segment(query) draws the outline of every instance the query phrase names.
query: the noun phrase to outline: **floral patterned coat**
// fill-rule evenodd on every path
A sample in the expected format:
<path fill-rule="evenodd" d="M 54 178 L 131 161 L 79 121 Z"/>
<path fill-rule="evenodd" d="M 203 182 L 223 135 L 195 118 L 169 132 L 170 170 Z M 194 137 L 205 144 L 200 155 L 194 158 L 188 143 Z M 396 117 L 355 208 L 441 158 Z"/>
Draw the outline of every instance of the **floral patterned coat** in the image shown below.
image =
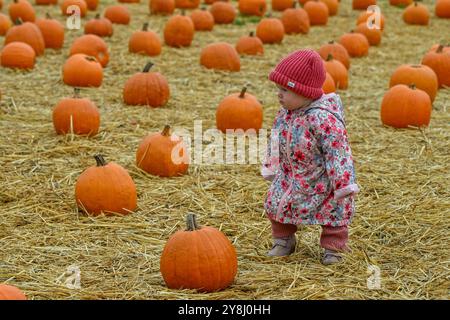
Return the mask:
<path fill-rule="evenodd" d="M 267 155 L 262 167 L 261 172 L 265 179 L 272 181 L 265 203 L 265 210 L 270 219 L 283 223 L 296 224 L 316 224 L 330 226 L 344 226 L 350 224 L 355 210 L 354 199 L 353 195 L 359 191 L 356 183 L 353 160 L 345 126 L 342 103 L 338 95 L 332 93 L 323 96 L 304 109 L 291 110 L 280 109 L 272 127 L 271 138 L 268 144 Z"/>

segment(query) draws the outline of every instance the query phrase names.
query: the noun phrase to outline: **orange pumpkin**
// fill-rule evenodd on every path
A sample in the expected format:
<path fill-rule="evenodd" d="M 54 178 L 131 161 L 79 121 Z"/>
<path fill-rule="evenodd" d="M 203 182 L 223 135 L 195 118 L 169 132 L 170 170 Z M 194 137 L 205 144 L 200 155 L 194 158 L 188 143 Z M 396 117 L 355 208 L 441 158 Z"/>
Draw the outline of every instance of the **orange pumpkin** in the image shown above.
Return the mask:
<path fill-rule="evenodd" d="M 187 148 L 182 139 L 174 134 L 170 134 L 170 126 L 166 125 L 161 133 L 150 134 L 142 140 L 136 153 L 136 164 L 139 168 L 152 175 L 163 177 L 170 177 L 183 175 L 188 171 L 189 161 Z"/>
<path fill-rule="evenodd" d="M 352 3 L 352 8 L 355 10 L 366 10 L 369 6 L 378 4 L 376 0 L 353 0 Z"/>
<path fill-rule="evenodd" d="M 298 3 L 294 3 L 294 7 L 287 9 L 282 13 L 281 18 L 286 34 L 295 34 L 299 33 L 306 34 L 309 32 L 310 26 L 310 22 L 308 13 L 302 8 L 297 8 L 296 5 Z"/>
<path fill-rule="evenodd" d="M 327 58 L 330 53 L 332 55 L 334 59 L 339 60 L 348 70 L 350 67 L 350 57 L 346 48 L 339 43 L 334 41 L 329 41 L 328 43 L 320 47 L 317 51 L 324 60 L 328 59 Z"/>
<path fill-rule="evenodd" d="M 35 0 L 35 4 L 38 5 L 54 5 L 58 3 L 58 0 Z"/>
<path fill-rule="evenodd" d="M 307 1 L 303 8 L 307 13 L 309 17 L 310 25 L 326 25 L 328 21 L 329 14 L 329 10 L 326 4 L 318 0 L 314 0 L 316 1 Z"/>
<path fill-rule="evenodd" d="M 236 93 L 226 96 L 219 104 L 216 113 L 216 127 L 224 133 L 228 130 L 236 130 L 241 129 L 244 131 L 251 129 L 257 131 L 262 128 L 263 110 L 261 105 L 255 96 L 246 93 L 247 88 L 245 86 L 240 93 Z"/>
<path fill-rule="evenodd" d="M 430 14 L 428 8 L 424 5 L 418 3 L 418 2 L 414 1 L 414 3 L 408 6 L 404 11 L 402 16 L 405 23 L 409 24 L 418 25 L 427 25 L 429 24 Z"/>
<path fill-rule="evenodd" d="M 96 14 L 95 18 L 90 20 L 85 24 L 85 29 L 84 27 L 85 34 L 94 34 L 101 37 L 111 37 L 113 34 L 113 27 L 111 22 L 109 19 L 100 17 L 100 14 Z"/>
<path fill-rule="evenodd" d="M 97 216 L 103 213 L 106 215 L 111 215 L 115 213 L 125 215 L 132 213 L 137 208 L 137 196 L 136 187 L 132 179 L 126 170 L 121 166 L 113 162 L 106 163 L 102 155 L 95 155 L 95 159 L 98 165 L 87 168 L 79 177 L 75 186 L 75 195 L 77 206 L 82 210 L 90 215 Z"/>
<path fill-rule="evenodd" d="M 1 66 L 11 68 L 26 69 L 33 69 L 35 64 L 35 52 L 31 46 L 25 43 L 21 42 L 11 42 L 5 45 L 1 51 L 0 56 Z"/>
<path fill-rule="evenodd" d="M 175 7 L 175 0 L 150 0 L 149 3 L 149 9 L 151 14 L 171 15 L 174 11 Z"/>
<path fill-rule="evenodd" d="M 272 0 L 271 7 L 273 11 L 283 11 L 290 8 L 293 8 L 295 1 L 296 0 Z"/>
<path fill-rule="evenodd" d="M 128 8 L 122 5 L 111 5 L 113 6 L 108 6 L 105 10 L 104 17 L 111 21 L 111 23 L 113 23 L 127 25 L 129 24 L 131 17 L 130 13 L 128 9 Z"/>
<path fill-rule="evenodd" d="M 236 45 L 236 50 L 239 54 L 246 55 L 263 55 L 264 53 L 264 49 L 262 41 L 257 37 L 254 36 L 254 32 L 250 32 L 249 36 L 246 36 L 240 37 Z"/>
<path fill-rule="evenodd" d="M 200 3 L 200 0 L 175 0 L 175 6 L 176 8 L 185 9 L 194 9 L 198 7 Z"/>
<path fill-rule="evenodd" d="M 389 87 L 392 87 L 398 84 L 403 84 L 408 85 L 415 84 L 416 88 L 420 89 L 426 92 L 430 97 L 431 102 L 433 102 L 435 98 L 436 94 L 438 90 L 438 79 L 434 71 L 429 67 L 425 65 L 405 65 L 407 64 L 399 66 L 391 75 Z"/>
<path fill-rule="evenodd" d="M 266 0 L 238 0 L 238 8 L 240 13 L 244 15 L 246 15 L 263 16 L 266 11 L 267 7 Z"/>
<path fill-rule="evenodd" d="M 59 49 L 63 47 L 64 41 L 64 27 L 58 20 L 54 19 L 47 13 L 46 15 L 46 19 L 37 19 L 36 24 L 40 30 L 43 36 L 45 45 L 46 48 Z"/>
<path fill-rule="evenodd" d="M 42 55 L 45 49 L 45 42 L 42 34 L 39 28 L 35 24 L 30 22 L 26 22 L 22 24 L 20 19 L 18 19 L 17 24 L 9 29 L 5 37 L 5 44 L 18 41 L 19 42 L 23 42 L 29 44 L 34 50 L 37 56 Z"/>
<path fill-rule="evenodd" d="M 240 71 L 240 59 L 238 54 L 235 48 L 231 45 L 222 41 L 217 43 L 209 44 L 202 49 L 200 57 L 200 64 L 204 66 L 209 69 L 223 70 L 228 71 Z"/>
<path fill-rule="evenodd" d="M 137 31 L 132 34 L 129 41 L 129 52 L 136 53 L 145 54 L 151 56 L 156 56 L 160 54 L 162 45 L 159 36 L 154 32 L 148 29 L 148 23 L 144 23 L 142 31 Z"/>
<path fill-rule="evenodd" d="M 103 71 L 102 66 L 94 57 L 85 55 L 86 54 L 75 54 L 69 57 L 63 66 L 63 82 L 68 85 L 78 87 L 97 87 L 101 86 L 103 78 Z"/>
<path fill-rule="evenodd" d="M 153 65 L 150 61 L 145 67 L 142 72 L 137 73 L 127 80 L 124 86 L 123 95 L 124 102 L 129 105 L 146 105 L 152 107 L 157 107 L 164 106 L 168 101 L 170 97 L 170 91 L 168 83 L 165 77 L 161 74 L 157 72 L 149 72 Z"/>
<path fill-rule="evenodd" d="M 326 73 L 326 78 L 324 83 L 322 87 L 323 90 L 325 94 L 332 93 L 336 91 L 336 88 L 335 83 L 331 75 L 327 72 Z"/>
<path fill-rule="evenodd" d="M 450 0 L 437 0 L 435 6 L 435 13 L 437 17 L 442 18 L 450 18 Z"/>
<path fill-rule="evenodd" d="M 74 10 L 70 10 L 69 7 L 74 7 L 72 6 L 78 7 L 79 11 L 80 17 L 85 17 L 85 16 L 87 12 L 87 5 L 85 1 L 83 0 L 63 0 L 62 4 L 60 5 L 62 14 L 66 16 L 70 16 L 74 14 L 75 12 Z"/>
<path fill-rule="evenodd" d="M 281 43 L 284 37 L 285 32 L 283 24 L 280 19 L 274 18 L 262 18 L 258 24 L 256 29 L 256 33 L 257 37 L 261 39 L 261 41 L 265 44 Z"/>
<path fill-rule="evenodd" d="M 358 25 L 364 22 L 366 24 L 370 17 L 370 19 L 372 24 L 375 26 L 376 26 L 376 22 L 374 18 L 375 18 L 374 13 L 372 12 L 362 11 L 364 12 L 361 12 L 357 19 L 356 24 L 357 25 Z M 385 19 L 384 15 L 380 13 L 380 23 L 379 21 L 380 26 L 379 26 L 382 31 L 384 30 L 385 23 Z"/>
<path fill-rule="evenodd" d="M 192 12 L 190 16 L 192 20 L 194 25 L 194 29 L 197 31 L 212 31 L 215 23 L 214 17 L 211 12 L 207 11 L 205 7 L 204 6 L 201 10 L 197 9 Z"/>
<path fill-rule="evenodd" d="M 450 53 L 450 44 L 445 45 L 443 44 L 435 44 L 427 51 L 430 52 L 435 52 L 441 45 L 443 46 L 442 51 L 445 53 Z"/>
<path fill-rule="evenodd" d="M 53 110 L 53 124 L 57 134 L 64 134 L 71 133 L 79 135 L 95 136 L 98 132 L 100 123 L 100 115 L 98 109 L 92 101 L 86 98 L 81 98 L 79 94 L 80 89 L 74 88 L 74 98 L 64 98 L 57 104 Z"/>
<path fill-rule="evenodd" d="M 370 45 L 374 45 L 376 46 L 380 44 L 381 43 L 382 33 L 380 29 L 373 28 L 369 28 L 366 23 L 361 23 L 361 24 L 357 26 L 354 30 L 354 32 L 363 34 L 367 39 Z"/>
<path fill-rule="evenodd" d="M 402 7 L 404 7 L 409 5 L 414 1 L 412 0 L 389 0 L 391 6 L 392 5 Z"/>
<path fill-rule="evenodd" d="M 348 71 L 344 65 L 338 60 L 333 58 L 332 54 L 329 54 L 327 58 L 324 62 L 324 66 L 328 74 L 329 73 L 330 74 L 334 81 L 335 85 L 338 89 L 342 89 L 344 90 L 348 88 Z"/>
<path fill-rule="evenodd" d="M 236 10 L 234 6 L 230 3 L 229 2 L 217 1 L 219 2 L 214 2 L 210 8 L 210 11 L 214 18 L 215 23 L 220 24 L 232 24 L 236 17 Z"/>
<path fill-rule="evenodd" d="M 328 7 L 329 15 L 329 16 L 333 16 L 337 15 L 338 10 L 339 6 L 339 1 L 337 0 L 319 0 L 324 3 Z"/>
<path fill-rule="evenodd" d="M 344 46 L 348 52 L 351 57 L 360 57 L 368 55 L 370 43 L 365 36 L 359 33 L 356 33 L 352 31 L 341 36 L 339 40 L 340 44 Z"/>
<path fill-rule="evenodd" d="M 183 14 L 181 15 L 176 15 L 169 18 L 165 25 L 164 30 L 164 38 L 165 42 L 168 46 L 175 47 L 186 47 L 190 46 L 193 39 L 195 31 L 193 21 L 189 18 Z"/>
<path fill-rule="evenodd" d="M 27 300 L 27 298 L 23 292 L 18 288 L 12 285 L 0 284 L 0 300 Z"/>
<path fill-rule="evenodd" d="M 398 84 L 389 89 L 387 93 L 384 95 L 381 106 L 381 120 L 383 124 L 397 128 L 406 128 L 409 126 L 413 126 L 420 127 L 429 125 L 431 114 L 431 101 L 429 96 L 426 92 L 419 89 L 416 89 L 414 85 L 408 86 L 402 84 Z"/>
<path fill-rule="evenodd" d="M 232 284 L 237 272 L 237 257 L 235 248 L 224 234 L 215 228 L 206 226 L 198 226 L 194 214 L 188 214 L 187 219 L 187 230 L 180 230 L 170 237 L 163 250 L 160 262 L 160 270 L 167 287 L 173 289 L 195 289 L 199 291 L 210 292 L 217 291 L 225 288 Z"/>
<path fill-rule="evenodd" d="M 70 49 L 70 55 L 81 53 L 91 56 L 95 57 L 98 62 L 104 67 L 106 67 L 109 61 L 109 55 L 108 48 L 106 43 L 103 39 L 96 35 L 88 34 L 90 35 L 84 35 L 79 37 L 75 39 Z"/>
<path fill-rule="evenodd" d="M 140 0 L 118 0 L 118 2 L 123 3 L 140 3 Z"/>
<path fill-rule="evenodd" d="M 0 14 L 0 36 L 4 36 L 6 33 L 10 28 L 12 24 L 11 23 L 10 19 L 5 15 L 1 13 Z"/>
<path fill-rule="evenodd" d="M 36 17 L 35 15 L 35 11 L 32 5 L 26 0 L 12 0 L 14 1 L 10 3 L 9 8 L 9 15 L 12 21 L 15 22 L 20 18 L 23 22 L 34 22 Z"/>
<path fill-rule="evenodd" d="M 421 63 L 431 68 L 436 74 L 438 78 L 439 86 L 441 88 L 445 86 L 450 88 L 450 53 L 444 51 L 444 46 L 440 45 L 435 51 L 428 52 L 423 58 Z"/>
<path fill-rule="evenodd" d="M 99 2 L 99 0 L 84 0 L 86 3 L 88 10 L 95 11 L 97 9 Z"/>

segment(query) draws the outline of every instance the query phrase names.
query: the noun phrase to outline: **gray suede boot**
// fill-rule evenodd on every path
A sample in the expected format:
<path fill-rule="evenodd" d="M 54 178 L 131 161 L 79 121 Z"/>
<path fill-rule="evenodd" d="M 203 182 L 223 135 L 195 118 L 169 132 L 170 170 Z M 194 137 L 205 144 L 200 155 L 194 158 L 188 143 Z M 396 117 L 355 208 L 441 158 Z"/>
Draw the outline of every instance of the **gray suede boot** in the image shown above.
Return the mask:
<path fill-rule="evenodd" d="M 273 245 L 271 249 L 267 254 L 269 256 L 287 256 L 294 252 L 295 250 L 296 243 L 296 239 L 295 234 L 289 235 L 291 236 L 280 238 L 273 238 Z"/>
<path fill-rule="evenodd" d="M 326 248 L 322 259 L 322 263 L 325 265 L 330 265 L 339 263 L 342 261 L 342 257 L 339 253 L 339 252 L 327 249 Z"/>

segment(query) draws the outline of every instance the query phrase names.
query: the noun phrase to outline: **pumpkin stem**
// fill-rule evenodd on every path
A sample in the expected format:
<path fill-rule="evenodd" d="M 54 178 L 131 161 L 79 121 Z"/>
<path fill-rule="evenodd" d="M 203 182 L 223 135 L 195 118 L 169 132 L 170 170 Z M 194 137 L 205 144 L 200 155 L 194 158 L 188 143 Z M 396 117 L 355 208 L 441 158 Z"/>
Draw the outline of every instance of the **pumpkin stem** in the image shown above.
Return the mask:
<path fill-rule="evenodd" d="M 46 18 L 48 19 L 52 19 L 51 15 L 47 12 L 46 13 Z"/>
<path fill-rule="evenodd" d="M 95 57 L 91 56 L 86 56 L 86 60 L 90 61 L 94 61 L 97 62 L 97 59 Z"/>
<path fill-rule="evenodd" d="M 100 13 L 98 13 L 95 15 L 95 19 L 100 19 Z"/>
<path fill-rule="evenodd" d="M 413 83 L 412 82 L 409 86 L 410 89 L 415 90 L 416 89 L 416 85 Z"/>
<path fill-rule="evenodd" d="M 74 98 L 81 98 L 80 94 L 81 90 L 80 88 L 75 87 L 74 90 Z"/>
<path fill-rule="evenodd" d="M 441 53 L 443 51 L 444 47 L 444 45 L 440 44 L 436 51 L 436 53 Z"/>
<path fill-rule="evenodd" d="M 250 37 L 254 37 L 254 31 L 251 31 L 249 34 Z"/>
<path fill-rule="evenodd" d="M 411 65 L 412 68 L 420 68 L 423 66 L 419 64 L 414 64 L 416 65 Z"/>
<path fill-rule="evenodd" d="M 184 16 L 185 16 L 185 11 L 183 8 L 181 11 L 181 15 Z"/>
<path fill-rule="evenodd" d="M 245 98 L 245 95 L 247 88 L 248 87 L 244 86 L 241 91 L 239 97 L 240 98 Z"/>
<path fill-rule="evenodd" d="M 165 126 L 161 134 L 164 136 L 170 136 L 170 131 L 171 127 L 169 125 L 165 125 Z"/>
<path fill-rule="evenodd" d="M 327 57 L 326 61 L 330 61 L 333 60 L 333 56 L 330 52 L 327 56 Z"/>
<path fill-rule="evenodd" d="M 154 64 L 152 62 L 148 62 L 144 68 L 143 71 L 144 72 L 146 73 L 150 71 L 150 70 Z"/>
<path fill-rule="evenodd" d="M 106 166 L 107 164 L 104 158 L 103 159 L 103 155 L 97 154 L 99 155 L 95 155 L 94 157 L 97 163 L 98 168 L 99 167 L 102 166 Z"/>
<path fill-rule="evenodd" d="M 15 24 L 15 25 L 19 25 L 23 24 L 23 21 L 20 17 L 16 19 Z"/>
<path fill-rule="evenodd" d="M 330 44 L 334 44 L 336 42 L 333 40 L 331 40 L 327 43 Z"/>
<path fill-rule="evenodd" d="M 148 31 L 148 29 L 149 23 L 147 22 L 146 21 L 143 25 L 142 31 Z"/>
<path fill-rule="evenodd" d="M 188 231 L 194 231 L 200 229 L 200 227 L 198 226 L 195 214 L 191 213 L 188 213 L 186 218 L 187 230 Z"/>

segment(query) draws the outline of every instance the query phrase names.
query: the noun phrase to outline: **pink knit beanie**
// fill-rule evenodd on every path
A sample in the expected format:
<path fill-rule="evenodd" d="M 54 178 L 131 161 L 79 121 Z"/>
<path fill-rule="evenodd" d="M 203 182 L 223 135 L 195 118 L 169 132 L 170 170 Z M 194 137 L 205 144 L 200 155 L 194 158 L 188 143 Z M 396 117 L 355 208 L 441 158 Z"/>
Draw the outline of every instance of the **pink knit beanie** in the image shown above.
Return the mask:
<path fill-rule="evenodd" d="M 316 52 L 312 50 L 297 50 L 281 60 L 269 76 L 269 80 L 270 80 L 304 97 L 312 99 L 317 99 L 321 97 L 323 93 L 322 87 L 326 77 L 326 73 L 321 56 Z"/>

